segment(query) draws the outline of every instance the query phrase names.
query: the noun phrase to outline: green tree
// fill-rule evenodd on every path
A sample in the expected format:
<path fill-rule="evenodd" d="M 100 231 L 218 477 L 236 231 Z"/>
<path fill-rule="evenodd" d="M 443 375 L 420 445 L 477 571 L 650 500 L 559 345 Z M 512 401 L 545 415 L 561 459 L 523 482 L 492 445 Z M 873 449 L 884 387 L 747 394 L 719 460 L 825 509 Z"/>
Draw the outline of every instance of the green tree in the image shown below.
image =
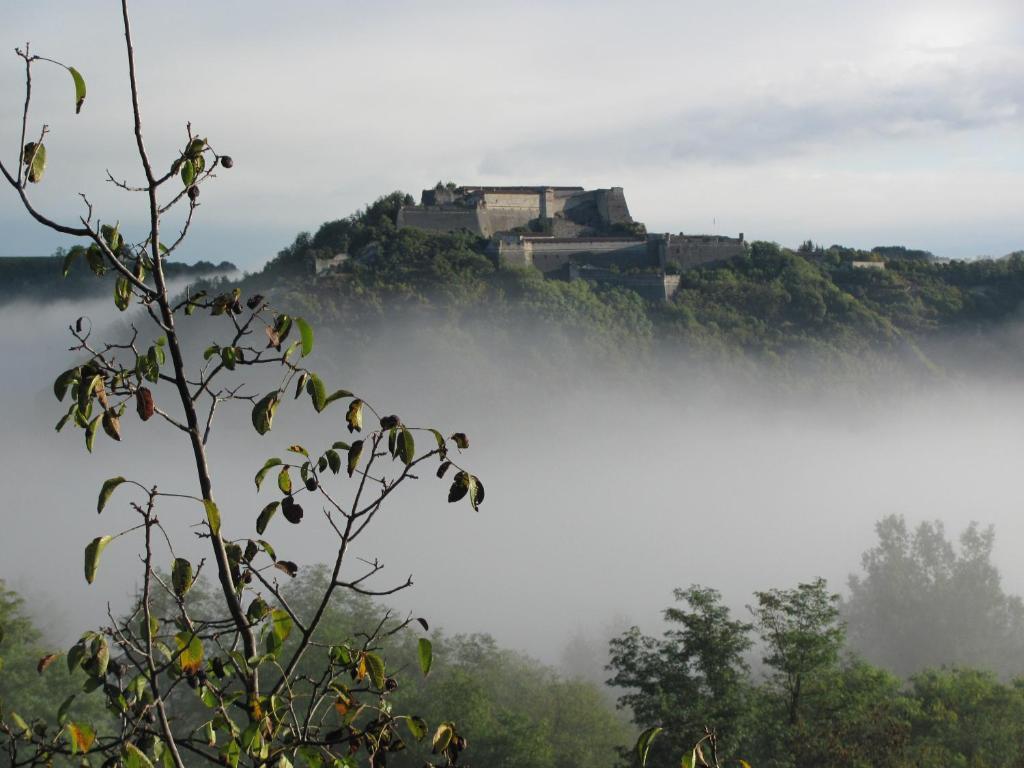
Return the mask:
<path fill-rule="evenodd" d="M 1019 681 L 1013 685 L 1002 684 L 991 672 L 967 669 L 927 670 L 911 678 L 910 694 L 916 706 L 912 723 L 913 743 L 909 757 L 915 765 L 961 766 L 968 768 L 1020 766 L 1024 760 L 1024 688 Z"/>
<path fill-rule="evenodd" d="M 951 663 L 990 669 L 1005 675 L 1018 675 L 1024 667 L 1024 605 L 1018 597 L 1004 594 L 998 569 L 991 561 L 995 530 L 971 524 L 959 535 L 959 547 L 950 541 L 941 522 L 923 522 L 911 531 L 902 516 L 889 516 L 876 523 L 877 543 L 862 556 L 862 574 L 849 577 L 850 596 L 842 608 L 849 627 L 850 645 L 871 661 L 906 677 L 922 669 Z"/>
<path fill-rule="evenodd" d="M 745 654 L 752 644 L 748 636 L 751 625 L 732 619 L 717 590 L 699 586 L 674 591 L 675 599 L 684 606 L 667 608 L 663 615 L 670 626 L 660 638 L 644 636 L 636 626 L 611 642 L 610 685 L 626 690 L 619 698 L 619 705 L 630 709 L 635 724 L 642 729 L 657 727 L 664 729 L 651 748 L 649 762 L 656 766 L 676 765 L 683 754 L 688 753 L 710 727 L 721 737 L 723 759 L 743 753 L 749 733 L 750 681 Z"/>
<path fill-rule="evenodd" d="M 824 705 L 830 693 L 829 681 L 837 668 L 846 633 L 839 621 L 838 595 L 829 593 L 824 578 L 786 590 L 775 589 L 755 592 L 756 605 L 751 608 L 756 628 L 764 644 L 764 662 L 770 671 L 767 693 L 771 718 L 777 720 L 778 727 L 769 734 L 772 744 L 769 748 L 780 766 L 788 764 L 787 757 L 795 768 L 816 765 L 812 737 L 815 725 L 810 719 L 811 714 Z"/>
<path fill-rule="evenodd" d="M 355 543 L 396 491 L 435 463 L 437 478 L 448 476 L 448 502 L 466 501 L 476 510 L 485 498 L 481 481 L 457 463 L 469 444 L 467 435 L 411 426 L 349 390 L 331 388 L 305 363 L 314 346 L 314 330 L 305 319 L 274 310 L 264 296 L 240 291 L 172 297 L 167 286 L 167 261 L 184 241 L 199 210 L 202 186 L 235 163 L 189 125 L 178 154 L 162 163 L 146 147 L 128 3 L 121 1 L 135 143 L 142 179 L 136 183 L 111 179 L 118 188 L 144 198 L 147 226 L 135 234 L 103 222 L 88 200 L 77 224 L 60 224 L 37 209 L 30 192 L 45 178 L 47 126 L 29 138 L 34 68 L 49 64 L 66 69 L 74 83 L 76 112 L 86 100 L 86 83 L 76 68 L 18 49 L 25 68 L 25 95 L 16 163 L 0 170 L 31 217 L 53 230 L 86 241 L 89 247 L 67 251 L 65 273 L 80 259 L 98 276 L 112 272 L 114 306 L 152 324 L 143 332 L 132 325 L 124 338 L 100 339 L 81 321 L 72 326 L 75 362 L 53 382 L 57 400 L 71 402 L 57 428 L 80 428 L 90 454 L 101 432 L 115 442 L 135 436 L 142 451 L 168 427 L 192 461 L 193 486 L 165 490 L 164 468 L 152 465 L 144 478 L 113 476 L 101 487 L 96 506 L 106 530 L 84 548 L 84 576 L 92 584 L 107 546 L 124 546 L 126 536 L 138 540 L 142 588 L 130 613 L 82 636 L 63 659 L 70 674 L 84 674 L 84 692 L 100 696 L 115 722 L 65 718 L 58 701 L 49 701 L 55 716 L 28 721 L 14 710 L 5 710 L 0 721 L 0 748 L 14 765 L 48 765 L 65 757 L 141 768 L 156 763 L 177 768 L 200 761 L 231 765 L 348 765 L 361 753 L 372 766 L 384 765 L 388 755 L 432 734 L 432 761 L 454 765 L 467 743 L 455 723 L 447 719 L 431 729 L 420 716 L 396 712 L 390 697 L 399 684 L 382 652 L 386 638 L 417 624 L 412 617 L 384 616 L 379 622 L 325 642 L 313 642 L 336 594 L 390 595 L 411 585 L 411 580 L 378 587 L 379 559 L 356 560 Z M 270 432 L 281 403 L 294 391 L 320 413 L 335 403 L 345 403 L 347 431 L 327 447 L 288 446 L 258 469 L 254 484 L 274 497 L 257 516 L 253 537 L 244 534 L 234 498 L 215 496 L 215 473 L 206 453 L 217 415 L 225 408 L 243 403 L 259 436 Z M 304 523 L 304 505 L 315 514 L 318 535 L 333 537 L 337 552 L 316 593 L 293 605 L 285 586 L 300 570 L 270 543 L 267 528 Z M 183 558 L 156 513 L 167 496 L 191 501 L 201 538 L 209 545 L 216 597 L 191 594 L 200 565 Z M 187 331 L 196 312 L 210 316 L 216 335 L 198 360 Z M 417 637 L 417 663 L 425 675 L 432 664 L 430 639 Z M 168 237 L 164 219 L 172 210 L 182 214 L 182 228 Z"/>

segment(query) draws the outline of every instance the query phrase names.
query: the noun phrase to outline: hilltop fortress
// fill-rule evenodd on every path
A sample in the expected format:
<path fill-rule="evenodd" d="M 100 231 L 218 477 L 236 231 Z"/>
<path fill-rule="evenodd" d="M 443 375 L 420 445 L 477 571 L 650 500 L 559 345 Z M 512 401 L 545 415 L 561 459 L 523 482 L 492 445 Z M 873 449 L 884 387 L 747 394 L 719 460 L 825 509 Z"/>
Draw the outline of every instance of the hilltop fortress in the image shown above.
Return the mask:
<path fill-rule="evenodd" d="M 579 279 L 631 288 L 650 300 L 667 300 L 678 286 L 680 271 L 741 255 L 747 250 L 742 232 L 736 239 L 717 235 L 647 234 L 645 227 L 631 217 L 622 187 L 588 190 L 578 186 L 464 186 L 440 185 L 422 192 L 420 204 L 403 206 L 397 214 L 396 225 L 440 233 L 465 230 L 491 240 L 487 250 L 498 263 L 519 266 L 533 266 L 552 278 Z"/>

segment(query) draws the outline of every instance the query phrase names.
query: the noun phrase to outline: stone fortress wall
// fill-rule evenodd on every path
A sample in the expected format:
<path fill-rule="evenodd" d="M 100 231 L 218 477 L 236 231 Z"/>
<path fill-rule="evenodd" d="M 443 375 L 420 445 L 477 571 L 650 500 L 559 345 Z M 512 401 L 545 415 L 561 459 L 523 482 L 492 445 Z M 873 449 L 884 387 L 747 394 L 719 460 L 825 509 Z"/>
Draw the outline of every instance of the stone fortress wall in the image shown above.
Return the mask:
<path fill-rule="evenodd" d="M 726 260 L 745 253 L 746 247 L 743 232 L 736 238 L 732 238 L 715 235 L 687 235 L 681 234 L 670 234 L 650 235 L 650 241 L 662 268 L 672 265 L 682 270 Z"/>
<path fill-rule="evenodd" d="M 487 252 L 500 264 L 535 267 L 547 275 L 629 287 L 650 300 L 666 301 L 680 284 L 677 272 L 729 259 L 747 252 L 743 233 L 737 238 L 708 235 L 664 234 L 638 235 L 621 187 L 587 190 L 581 187 L 543 186 L 508 187 L 439 185 L 422 193 L 420 204 L 400 208 L 396 224 L 439 233 L 465 230 L 491 240 Z"/>

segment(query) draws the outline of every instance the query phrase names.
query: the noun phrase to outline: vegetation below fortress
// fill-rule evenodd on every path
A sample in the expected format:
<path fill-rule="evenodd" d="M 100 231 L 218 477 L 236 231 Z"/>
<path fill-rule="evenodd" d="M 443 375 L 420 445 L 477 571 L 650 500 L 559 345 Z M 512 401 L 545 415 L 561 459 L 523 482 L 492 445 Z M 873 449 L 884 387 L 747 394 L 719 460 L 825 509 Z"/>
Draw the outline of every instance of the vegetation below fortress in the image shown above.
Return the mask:
<path fill-rule="evenodd" d="M 458 335 L 460 343 L 483 355 L 495 338 L 543 340 L 584 360 L 633 365 L 637 360 L 713 362 L 743 368 L 768 366 L 796 380 L 813 369 L 842 376 L 856 366 L 930 376 L 958 373 L 981 364 L 1019 367 L 1013 347 L 1005 342 L 1024 296 L 1024 252 L 997 259 L 941 262 L 922 252 L 893 246 L 868 252 L 837 246 L 822 248 L 807 242 L 796 251 L 770 242 L 752 242 L 744 255 L 719 264 L 682 271 L 678 290 L 669 302 L 648 302 L 628 288 L 546 278 L 534 268 L 499 267 L 486 252 L 487 241 L 468 232 L 440 234 L 395 226 L 397 210 L 412 197 L 396 191 L 347 218 L 324 223 L 314 234 L 302 233 L 260 270 L 239 280 L 215 278 L 200 287 L 223 292 L 238 284 L 245 293 L 271 293 L 278 304 L 314 320 L 337 342 L 357 350 L 400 322 Z M 84 298 L 104 294 L 108 281 L 86 280 L 84 260 L 78 260 L 68 279 L 60 281 L 60 256 L 43 259 L 0 259 L 0 302 L 18 298 Z M 176 277 L 199 278 L 233 268 L 230 263 L 177 265 Z M 316 262 L 343 253 L 353 255 L 331 270 L 317 275 Z M 885 259 L 886 269 L 855 269 L 852 263 Z M 48 279 L 35 279 L 44 270 Z"/>
<path fill-rule="evenodd" d="M 517 329 L 519 337 L 556 338 L 590 356 L 612 359 L 640 356 L 755 362 L 797 372 L 809 356 L 839 369 L 869 361 L 902 367 L 931 376 L 979 361 L 1013 365 L 997 331 L 1015 318 L 1024 293 L 1024 253 L 993 260 L 939 262 L 926 253 L 891 247 L 868 252 L 836 246 L 821 248 L 807 242 L 796 251 L 768 242 L 753 242 L 745 255 L 719 265 L 684 271 L 676 295 L 667 303 L 646 302 L 629 289 L 543 278 L 535 269 L 498 268 L 484 252 L 486 241 L 466 233 L 435 234 L 394 226 L 396 210 L 411 198 L 394 192 L 347 218 L 323 224 L 314 235 L 302 233 L 259 272 L 245 279 L 243 289 L 273 291 L 298 310 L 345 332 L 371 335 L 379 323 L 400 318 L 427 319 L 470 335 Z M 341 252 L 355 255 L 330 274 L 314 275 L 315 261 Z M 853 261 L 875 261 L 887 259 L 887 269 L 853 269 Z"/>

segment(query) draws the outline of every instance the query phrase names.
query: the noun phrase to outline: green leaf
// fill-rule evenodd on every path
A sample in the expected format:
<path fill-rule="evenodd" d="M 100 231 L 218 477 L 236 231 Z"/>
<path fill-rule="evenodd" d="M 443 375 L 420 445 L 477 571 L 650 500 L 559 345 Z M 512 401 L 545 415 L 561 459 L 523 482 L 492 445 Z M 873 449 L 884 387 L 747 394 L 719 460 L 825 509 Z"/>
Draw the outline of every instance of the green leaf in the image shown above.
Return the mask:
<path fill-rule="evenodd" d="M 257 490 L 259 490 L 262 482 L 264 480 L 267 473 L 272 467 L 282 465 L 282 460 L 276 457 L 267 460 L 263 467 L 257 473 L 255 477 L 255 482 Z"/>
<path fill-rule="evenodd" d="M 214 535 L 219 535 L 221 525 L 221 521 L 218 507 L 212 500 L 206 499 L 203 502 L 207 516 L 207 520 L 211 530 Z"/>
<path fill-rule="evenodd" d="M 278 486 L 282 493 L 287 495 L 291 494 L 292 488 L 292 483 L 288 468 L 284 467 L 279 473 L 278 478 Z"/>
<path fill-rule="evenodd" d="M 86 427 L 85 432 L 85 441 L 87 450 L 91 453 L 93 449 L 98 426 L 102 416 L 101 414 L 91 420 Z"/>
<path fill-rule="evenodd" d="M 71 384 L 81 377 L 81 368 L 74 368 L 60 374 L 54 382 L 53 390 L 58 401 L 63 401 Z"/>
<path fill-rule="evenodd" d="M 362 415 L 363 401 L 359 399 L 355 399 L 350 404 L 346 416 L 347 425 L 350 432 L 358 431 L 362 429 L 363 420 Z"/>
<path fill-rule="evenodd" d="M 27 167 L 28 175 L 28 180 L 33 183 L 38 183 L 41 179 L 45 171 L 46 163 L 46 149 L 44 145 L 30 142 L 24 146 L 23 161 Z"/>
<path fill-rule="evenodd" d="M 229 370 L 234 370 L 238 356 L 237 351 L 235 347 L 226 347 L 220 349 L 220 356 L 225 367 Z"/>
<path fill-rule="evenodd" d="M 294 321 L 299 329 L 302 347 L 301 356 L 306 357 L 312 352 L 314 343 L 314 335 L 312 327 L 302 317 L 296 317 Z"/>
<path fill-rule="evenodd" d="M 78 247 L 72 247 L 64 256 L 62 267 L 62 275 L 65 279 L 67 277 L 72 267 L 74 261 L 83 250 Z"/>
<path fill-rule="evenodd" d="M 269 522 L 276 512 L 279 506 L 279 502 L 275 501 L 264 507 L 258 517 L 256 527 L 258 532 L 261 536 L 264 532 Z"/>
<path fill-rule="evenodd" d="M 114 292 L 114 301 L 115 305 L 120 311 L 124 311 L 130 306 L 131 300 L 131 292 L 130 285 L 126 277 L 120 277 L 115 281 Z"/>
<path fill-rule="evenodd" d="M 318 413 L 323 411 L 327 406 L 327 398 L 326 389 L 322 380 L 316 374 L 310 373 L 306 386 L 307 392 L 309 393 L 314 408 Z"/>
<path fill-rule="evenodd" d="M 185 159 L 182 163 L 180 171 L 180 176 L 185 187 L 189 187 L 194 183 L 197 172 L 196 166 L 192 159 Z"/>
<path fill-rule="evenodd" d="M 58 723 L 63 724 L 65 722 L 68 710 L 78 694 L 72 694 L 63 701 L 58 710 L 57 715 L 57 719 Z"/>
<path fill-rule="evenodd" d="M 92 584 L 95 578 L 101 553 L 113 538 L 113 536 L 106 535 L 95 538 L 85 549 L 84 572 L 87 583 Z"/>
<path fill-rule="evenodd" d="M 10 714 L 11 719 L 18 731 L 27 736 L 31 733 L 31 729 L 27 723 L 17 712 L 11 711 Z"/>
<path fill-rule="evenodd" d="M 641 766 L 645 766 L 652 742 L 661 733 L 663 729 L 656 726 L 646 730 L 641 734 L 636 743 L 635 750 Z"/>
<path fill-rule="evenodd" d="M 145 754 L 137 746 L 130 742 L 125 742 L 122 754 L 122 759 L 124 768 L 154 768 L 153 764 Z"/>
<path fill-rule="evenodd" d="M 325 407 L 338 400 L 344 398 L 352 397 L 354 395 L 350 391 L 343 389 L 339 389 L 326 398 L 325 403 Z"/>
<path fill-rule="evenodd" d="M 68 730 L 69 738 L 73 755 L 79 752 L 87 752 L 95 741 L 96 734 L 94 729 L 90 726 L 84 723 L 68 723 Z"/>
<path fill-rule="evenodd" d="M 193 584 L 194 576 L 192 565 L 187 559 L 181 558 L 176 558 L 173 563 L 172 568 L 172 585 L 176 595 L 180 598 L 184 596 L 189 590 Z"/>
<path fill-rule="evenodd" d="M 427 723 L 422 718 L 415 716 L 410 716 L 405 718 L 405 724 L 413 738 L 417 741 L 421 741 L 426 737 L 428 730 Z"/>
<path fill-rule="evenodd" d="M 93 243 L 86 251 L 86 259 L 89 267 L 92 272 L 97 275 L 103 275 L 106 271 L 106 265 L 102 251 L 97 244 Z"/>
<path fill-rule="evenodd" d="M 290 634 L 293 628 L 293 623 L 288 613 L 281 608 L 271 610 L 271 631 L 282 643 L 286 641 Z"/>
<path fill-rule="evenodd" d="M 122 238 L 120 234 L 118 225 L 103 225 L 101 228 L 101 235 L 103 239 L 107 244 L 111 251 L 116 254 L 120 249 L 122 242 Z"/>
<path fill-rule="evenodd" d="M 348 476 L 352 477 L 359 462 L 361 456 L 363 445 L 363 441 L 360 440 L 353 443 L 348 451 L 347 462 L 347 468 Z"/>
<path fill-rule="evenodd" d="M 451 438 L 456 445 L 461 450 L 465 450 L 469 448 L 469 440 L 465 433 L 460 432 L 452 434 Z"/>
<path fill-rule="evenodd" d="M 412 433 L 403 427 L 400 431 L 397 438 L 397 452 L 399 457 L 406 466 L 411 465 L 415 457 L 415 450 L 414 439 Z"/>
<path fill-rule="evenodd" d="M 438 430 L 432 428 L 428 430 L 434 435 L 437 445 L 438 449 L 443 455 L 446 451 L 445 441 L 442 435 Z"/>
<path fill-rule="evenodd" d="M 255 405 L 252 412 L 252 422 L 257 432 L 262 435 L 269 431 L 272 426 L 273 417 L 279 402 L 278 397 L 280 393 L 276 390 L 267 394 L 259 401 Z"/>
<path fill-rule="evenodd" d="M 246 615 L 249 621 L 254 624 L 262 620 L 270 611 L 269 607 L 265 601 L 259 597 L 255 597 L 247 609 Z"/>
<path fill-rule="evenodd" d="M 221 751 L 220 756 L 223 764 L 229 766 L 229 768 L 237 768 L 241 754 L 241 747 L 237 741 L 233 740 L 228 743 L 225 749 Z"/>
<path fill-rule="evenodd" d="M 123 477 L 119 476 L 106 480 L 103 484 L 98 498 L 97 509 L 98 514 L 102 512 L 113 492 L 118 486 L 127 480 Z"/>
<path fill-rule="evenodd" d="M 86 86 L 83 76 L 73 67 L 67 67 L 73 79 L 75 90 L 75 113 L 79 114 L 86 98 Z"/>
<path fill-rule="evenodd" d="M 334 449 L 330 449 L 325 452 L 325 458 L 331 470 L 334 474 L 338 474 L 341 468 L 341 462 L 340 455 Z"/>
<path fill-rule="evenodd" d="M 418 659 L 421 670 L 424 676 L 429 674 L 432 664 L 432 645 L 429 639 L 421 637 L 418 641 Z"/>
<path fill-rule="evenodd" d="M 459 471 L 454 477 L 449 492 L 448 499 L 449 503 L 453 503 L 459 501 L 467 495 L 469 491 L 469 482 L 470 474 L 464 471 Z"/>
<path fill-rule="evenodd" d="M 385 680 L 385 665 L 383 659 L 377 654 L 373 652 L 366 652 L 365 655 L 366 668 L 375 686 L 380 690 L 384 690 Z"/>

